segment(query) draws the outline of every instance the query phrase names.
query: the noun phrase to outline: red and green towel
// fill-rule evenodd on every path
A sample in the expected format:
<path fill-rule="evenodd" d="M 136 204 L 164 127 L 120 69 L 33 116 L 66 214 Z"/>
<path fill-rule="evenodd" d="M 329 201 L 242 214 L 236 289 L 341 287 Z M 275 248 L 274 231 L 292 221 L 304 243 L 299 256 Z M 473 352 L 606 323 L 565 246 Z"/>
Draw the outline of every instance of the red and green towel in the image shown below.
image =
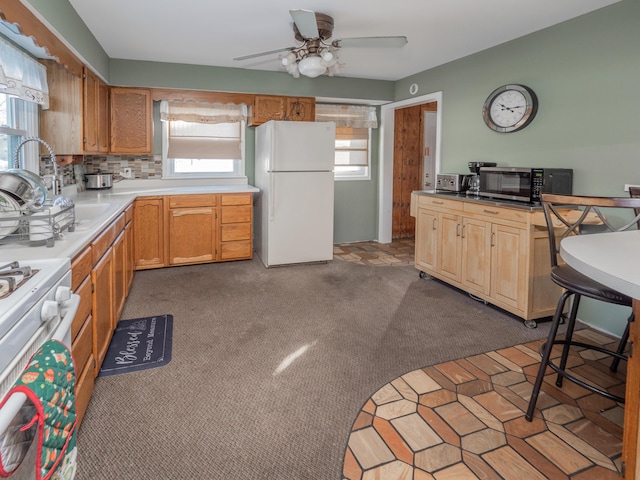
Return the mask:
<path fill-rule="evenodd" d="M 0 404 L 0 408 L 13 393 L 23 392 L 28 398 L 11 427 L 5 432 L 0 432 L 0 477 L 8 477 L 18 468 L 30 446 L 29 437 L 37 441 L 36 472 L 36 480 L 72 480 L 76 469 L 76 419 L 75 390 L 76 380 L 72 355 L 66 346 L 60 342 L 53 340 L 42 345 L 32 358 L 20 377 Z"/>

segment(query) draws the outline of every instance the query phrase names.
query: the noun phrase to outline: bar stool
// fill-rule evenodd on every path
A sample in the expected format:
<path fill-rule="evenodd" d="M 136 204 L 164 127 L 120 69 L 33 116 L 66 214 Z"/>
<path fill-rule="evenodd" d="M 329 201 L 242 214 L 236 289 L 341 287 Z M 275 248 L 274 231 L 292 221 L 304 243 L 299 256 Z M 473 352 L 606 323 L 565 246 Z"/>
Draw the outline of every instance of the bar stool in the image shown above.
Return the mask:
<path fill-rule="evenodd" d="M 612 304 L 631 307 L 632 299 L 593 280 L 560 261 L 559 253 L 560 241 L 568 236 L 583 234 L 621 231 L 640 227 L 640 198 L 614 198 L 543 194 L 542 201 L 548 231 L 551 259 L 551 279 L 564 290 L 558 301 L 547 341 L 541 347 L 541 361 L 525 417 L 528 421 L 532 421 L 536 405 L 547 367 L 557 372 L 556 386 L 561 387 L 564 378 L 583 387 L 588 390 L 620 403 L 625 403 L 623 398 L 590 384 L 571 374 L 566 368 L 569 351 L 572 346 L 593 350 L 614 357 L 610 369 L 616 371 L 619 361 L 627 359 L 623 353 L 628 337 L 628 325 L 618 347 L 615 351 L 573 340 L 573 334 L 580 300 L 583 296 Z M 565 319 L 565 307 L 569 298 L 572 300 L 564 339 L 556 339 L 559 326 Z M 558 363 L 552 362 L 550 357 L 554 345 L 563 345 L 562 353 Z M 627 320 L 633 322 L 633 312 Z"/>

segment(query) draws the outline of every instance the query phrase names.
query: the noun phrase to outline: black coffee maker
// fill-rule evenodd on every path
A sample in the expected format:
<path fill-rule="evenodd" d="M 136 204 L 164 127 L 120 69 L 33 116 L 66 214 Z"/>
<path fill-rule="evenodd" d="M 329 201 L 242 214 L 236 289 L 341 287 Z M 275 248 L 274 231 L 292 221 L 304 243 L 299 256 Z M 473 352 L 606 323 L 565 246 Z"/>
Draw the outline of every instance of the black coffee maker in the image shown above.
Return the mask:
<path fill-rule="evenodd" d="M 498 165 L 494 162 L 469 162 L 468 167 L 471 173 L 473 174 L 470 179 L 469 185 L 469 189 L 467 191 L 467 195 L 473 195 L 477 196 L 479 194 L 480 182 L 480 178 L 479 174 L 482 167 L 494 167 Z"/>

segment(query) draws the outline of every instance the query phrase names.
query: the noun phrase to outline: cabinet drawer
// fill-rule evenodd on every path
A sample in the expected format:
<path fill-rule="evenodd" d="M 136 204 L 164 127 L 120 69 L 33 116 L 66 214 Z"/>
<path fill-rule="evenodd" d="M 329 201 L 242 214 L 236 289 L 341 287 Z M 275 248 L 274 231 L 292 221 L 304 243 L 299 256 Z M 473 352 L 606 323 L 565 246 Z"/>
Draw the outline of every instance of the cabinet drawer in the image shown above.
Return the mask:
<path fill-rule="evenodd" d="M 252 193 L 242 193 L 240 194 L 225 194 L 221 195 L 221 206 L 230 205 L 252 205 Z"/>
<path fill-rule="evenodd" d="M 496 207 L 488 205 L 465 203 L 464 208 L 465 212 L 487 216 L 493 219 L 500 219 L 526 223 L 530 215 L 530 212 L 523 210 L 512 208 Z"/>
<path fill-rule="evenodd" d="M 187 195 L 169 196 L 169 208 L 191 207 L 210 206 L 217 206 L 217 196 L 214 194 L 194 194 L 192 195 Z"/>
<path fill-rule="evenodd" d="M 420 195 L 418 198 L 418 207 L 426 207 L 451 210 L 463 211 L 463 202 L 459 201 L 451 200 L 433 196 L 427 195 Z"/>
<path fill-rule="evenodd" d="M 93 355 L 90 355 L 90 357 L 85 368 L 79 376 L 76 385 L 76 411 L 78 424 L 80 424 L 85 413 L 93 391 L 95 382 L 94 372 L 95 364 L 95 359 Z"/>
<path fill-rule="evenodd" d="M 242 223 L 251 222 L 252 218 L 252 208 L 251 204 L 246 206 L 229 206 L 222 208 L 221 217 L 221 224 L 232 223 Z"/>
<path fill-rule="evenodd" d="M 76 372 L 79 372 L 83 371 L 92 353 L 93 341 L 93 336 L 92 321 L 90 317 L 83 325 L 77 337 L 72 344 L 72 351 L 75 363 Z"/>
<path fill-rule="evenodd" d="M 91 313 L 92 303 L 91 278 L 87 277 L 85 280 L 74 292 L 80 296 L 80 301 L 79 306 L 71 327 L 71 335 L 72 339 L 75 339 L 82 327 L 86 319 Z"/>
<path fill-rule="evenodd" d="M 252 252 L 252 245 L 251 240 L 241 240 L 243 241 L 226 242 L 221 244 L 221 260 L 244 259 L 251 258 Z"/>
<path fill-rule="evenodd" d="M 240 223 L 238 224 L 226 224 L 221 227 L 221 241 L 224 242 L 242 240 L 251 240 L 251 224 L 247 223 Z"/>
<path fill-rule="evenodd" d="M 83 280 L 88 276 L 93 265 L 92 250 L 90 245 L 75 257 L 72 263 L 72 290 L 75 291 Z"/>

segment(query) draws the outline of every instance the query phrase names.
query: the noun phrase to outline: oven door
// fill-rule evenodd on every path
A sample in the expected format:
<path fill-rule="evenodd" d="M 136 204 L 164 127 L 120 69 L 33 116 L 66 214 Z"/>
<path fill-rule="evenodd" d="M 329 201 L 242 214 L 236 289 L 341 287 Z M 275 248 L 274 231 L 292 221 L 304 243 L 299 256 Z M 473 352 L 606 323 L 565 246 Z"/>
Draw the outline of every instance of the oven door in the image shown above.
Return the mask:
<path fill-rule="evenodd" d="M 60 303 L 60 314 L 40 326 L 18 353 L 4 371 L 0 372 L 0 392 L 4 393 L 9 390 L 26 366 L 29 360 L 42 344 L 50 339 L 58 340 L 71 349 L 71 327 L 80 303 L 80 297 L 75 294 L 71 294 L 69 299 Z M 28 397 L 22 393 L 17 393 L 10 396 L 0 410 L 0 444 L 15 444 L 10 435 L 19 435 L 24 439 L 24 433 L 15 430 L 16 422 L 22 415 L 18 415 Z M 10 462 L 22 463 L 11 475 L 11 479 L 35 479 L 35 457 L 37 450 L 36 442 L 32 440 L 31 444 L 27 444 L 20 450 L 13 450 L 7 458 Z M 43 305 L 39 304 L 31 310 L 39 315 Z M 19 328 L 22 322 L 18 322 L 14 328 Z"/>
<path fill-rule="evenodd" d="M 498 167 L 494 168 L 489 167 L 480 169 L 480 178 L 479 195 L 489 197 L 526 202 L 530 202 L 532 198 L 533 169 L 529 168 L 502 168 Z"/>

